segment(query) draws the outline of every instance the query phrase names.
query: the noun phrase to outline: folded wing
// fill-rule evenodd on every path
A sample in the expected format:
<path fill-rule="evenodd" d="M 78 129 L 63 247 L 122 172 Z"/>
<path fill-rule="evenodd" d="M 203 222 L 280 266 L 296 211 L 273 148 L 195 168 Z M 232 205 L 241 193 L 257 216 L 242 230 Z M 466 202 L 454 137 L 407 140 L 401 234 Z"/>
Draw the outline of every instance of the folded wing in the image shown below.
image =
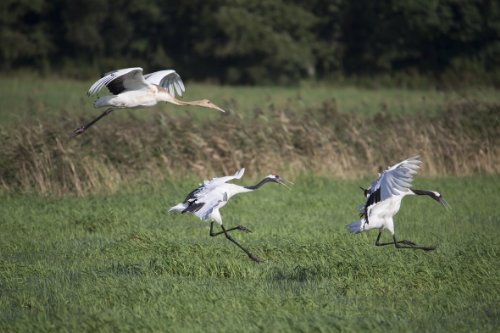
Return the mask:
<path fill-rule="evenodd" d="M 210 214 L 218 207 L 221 202 L 224 202 L 228 200 L 228 198 L 227 193 L 214 193 L 214 195 L 212 195 L 208 198 L 204 198 L 203 201 L 205 202 L 200 202 L 201 206 L 195 211 L 191 212 L 195 215 L 202 220 L 206 220 L 209 219 Z"/>
<path fill-rule="evenodd" d="M 197 188 L 192 191 L 188 194 L 183 202 L 171 208 L 170 211 L 178 211 L 183 208 L 182 212 L 191 212 L 200 217 L 210 213 L 211 211 L 207 213 L 205 209 L 212 209 L 224 199 L 224 193 L 217 194 L 216 188 L 231 180 L 240 179 L 243 175 L 245 170 L 243 167 L 233 175 L 215 178 L 206 181 Z M 226 199 L 227 202 L 227 193 L 225 193 Z"/>

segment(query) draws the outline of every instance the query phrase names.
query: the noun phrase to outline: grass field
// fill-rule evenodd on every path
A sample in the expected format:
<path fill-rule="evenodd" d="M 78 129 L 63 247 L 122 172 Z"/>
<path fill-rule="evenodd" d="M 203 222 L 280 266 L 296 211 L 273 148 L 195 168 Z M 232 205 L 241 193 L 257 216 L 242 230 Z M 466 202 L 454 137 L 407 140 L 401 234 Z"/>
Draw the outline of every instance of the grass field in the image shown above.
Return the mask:
<path fill-rule="evenodd" d="M 406 114 L 418 112 L 430 114 L 442 111 L 447 105 L 467 102 L 500 103 L 500 94 L 494 89 L 486 88 L 442 91 L 430 90 L 382 89 L 363 89 L 363 88 L 321 85 L 305 85 L 298 87 L 240 87 L 207 85 L 187 82 L 185 100 L 208 98 L 225 109 L 244 116 L 256 109 L 265 110 L 271 108 L 285 108 L 290 111 L 301 111 L 308 107 L 317 106 L 326 101 L 335 100 L 341 112 L 372 115 L 382 111 L 391 113 Z M 56 116 L 63 112 L 69 116 L 84 115 L 88 117 L 98 116 L 99 112 L 93 108 L 94 97 L 87 97 L 86 93 L 92 83 L 62 79 L 46 80 L 29 76 L 14 78 L 0 78 L 0 98 L 3 104 L 0 110 L 1 124 L 11 123 L 16 124 L 29 118 L 34 122 Z M 188 110 L 192 110 L 192 117 L 210 117 L 218 114 L 195 108 L 181 108 L 170 105 L 163 104 L 156 107 L 156 109 L 164 110 L 173 115 L 182 115 Z M 119 113 L 130 113 L 138 117 L 146 117 L 154 112 L 142 110 L 123 111 Z M 108 91 L 103 91 L 100 95 L 105 95 Z M 112 117 L 121 117 L 115 113 Z"/>
<path fill-rule="evenodd" d="M 0 79 L 0 138 L 3 143 L 0 164 L 0 332 L 239 332 L 495 332 L 500 326 L 500 243 L 498 239 L 500 183 L 500 95 L 495 89 L 469 89 L 458 91 L 371 89 L 304 84 L 294 88 L 268 87 L 222 87 L 187 83 L 186 100 L 208 98 L 230 111 L 227 115 L 164 105 L 152 109 L 116 112 L 74 141 L 67 135 L 82 122 L 98 114 L 86 92 L 91 82 L 21 76 Z M 428 252 L 375 247 L 376 231 L 358 235 L 347 234 L 346 225 L 358 218 L 357 206 L 363 199 L 359 186 L 367 186 L 379 169 L 415 154 L 421 154 L 424 163 L 414 187 L 440 191 L 453 208 L 449 212 L 428 198 L 407 197 L 395 220 L 397 237 L 426 245 L 438 245 L 437 251 Z M 223 237 L 209 238 L 208 225 L 191 216 L 167 214 L 167 208 L 179 202 L 200 180 L 198 175 L 211 176 L 231 173 L 241 166 L 246 167 L 245 185 L 273 171 L 297 183 L 291 191 L 275 184 L 233 199 L 222 212 L 226 226 L 245 225 L 254 233 L 232 235 L 266 262 L 257 265 Z"/>
<path fill-rule="evenodd" d="M 291 191 L 277 185 L 267 185 L 257 192 L 236 197 L 221 211 L 227 227 L 242 224 L 255 231 L 250 234 L 232 234 L 266 262 L 257 265 L 224 238 L 210 238 L 207 225 L 191 216 L 167 214 L 165 209 L 181 200 L 198 180 L 131 188 L 111 195 L 57 198 L 7 193 L 1 194 L 0 219 L 0 332 L 45 332 L 54 331 L 83 332 L 151 331 L 172 332 L 364 332 L 495 332 L 500 324 L 500 249 L 498 240 L 500 181 L 499 176 L 431 179 L 417 178 L 414 187 L 440 190 L 453 209 L 449 212 L 428 198 L 407 197 L 396 219 L 396 233 L 402 239 L 410 239 L 422 245 L 438 245 L 437 251 L 429 252 L 374 247 L 376 231 L 359 235 L 348 234 L 344 226 L 357 218 L 356 205 L 363 200 L 358 185 L 366 185 L 368 181 L 338 181 L 310 175 L 291 179 L 297 183 Z"/>

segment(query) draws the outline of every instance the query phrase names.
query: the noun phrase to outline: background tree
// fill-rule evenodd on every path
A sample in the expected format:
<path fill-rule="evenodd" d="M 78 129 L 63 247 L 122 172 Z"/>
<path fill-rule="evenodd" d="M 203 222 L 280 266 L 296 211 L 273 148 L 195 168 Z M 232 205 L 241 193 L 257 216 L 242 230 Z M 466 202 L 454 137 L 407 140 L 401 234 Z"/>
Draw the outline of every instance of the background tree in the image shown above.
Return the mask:
<path fill-rule="evenodd" d="M 305 2 L 296 0 L 271 0 L 267 1 L 247 0 L 188 0 L 180 2 L 169 0 L 31 0 L 5 0 L 0 3 L 1 71 L 8 71 L 26 68 L 43 73 L 49 70 L 73 77 L 94 77 L 96 72 L 127 66 L 144 66 L 151 70 L 167 67 L 174 67 L 186 77 L 231 84 L 293 84 L 304 78 L 330 79 L 338 76 L 413 73 L 456 80 L 480 78 L 490 83 L 500 84 L 500 5 L 494 0 L 384 0 L 380 1 L 314 0 Z"/>

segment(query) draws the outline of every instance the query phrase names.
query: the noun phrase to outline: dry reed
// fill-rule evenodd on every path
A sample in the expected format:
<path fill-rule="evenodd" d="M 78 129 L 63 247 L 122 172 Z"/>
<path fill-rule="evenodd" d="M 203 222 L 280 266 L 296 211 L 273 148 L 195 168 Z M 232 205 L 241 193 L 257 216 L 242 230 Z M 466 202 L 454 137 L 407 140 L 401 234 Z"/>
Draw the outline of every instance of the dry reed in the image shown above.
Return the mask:
<path fill-rule="evenodd" d="M 261 175 L 273 172 L 285 172 L 288 179 L 301 172 L 308 172 L 342 178 L 352 178 L 372 175 L 389 164 L 418 153 L 426 164 L 421 173 L 431 176 L 486 174 L 497 174 L 500 170 L 500 106 L 469 102 L 449 105 L 440 113 L 432 116 L 419 114 L 401 116 L 382 112 L 372 117 L 338 112 L 334 100 L 316 108 L 290 112 L 285 109 L 256 110 L 244 118 L 234 113 L 222 115 L 215 120 L 195 121 L 189 116 L 175 117 L 158 112 L 147 119 L 138 119 L 131 116 L 106 119 L 83 135 L 71 140 L 68 134 L 80 121 L 63 116 L 56 121 L 24 125 L 19 128 L 0 128 L 3 148 L 0 152 L 0 186 L 5 191 L 23 191 L 60 195 L 70 193 L 80 195 L 103 191 L 114 191 L 122 185 L 144 180 L 162 181 L 171 177 L 197 176 L 202 177 L 231 173 L 244 165 L 250 175 Z"/>

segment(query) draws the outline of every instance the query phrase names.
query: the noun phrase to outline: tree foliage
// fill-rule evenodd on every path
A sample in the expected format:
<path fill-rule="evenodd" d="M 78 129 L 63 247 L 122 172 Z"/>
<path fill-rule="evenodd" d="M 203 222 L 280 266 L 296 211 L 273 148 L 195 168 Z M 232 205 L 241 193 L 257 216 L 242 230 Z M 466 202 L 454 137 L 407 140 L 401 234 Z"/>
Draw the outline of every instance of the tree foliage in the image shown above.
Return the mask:
<path fill-rule="evenodd" d="M 290 84 L 307 77 L 328 78 L 337 74 L 350 75 L 382 74 L 404 72 L 438 75 L 451 71 L 494 75 L 500 73 L 500 4 L 493 0 L 356 0 L 312 0 L 307 2 L 295 0 L 188 0 L 180 2 L 169 0 L 3 0 L 0 5 L 1 71 L 29 68 L 44 72 L 50 70 L 73 76 L 86 76 L 97 70 L 107 70 L 124 66 L 143 66 L 149 69 L 172 67 L 190 78 L 227 83 L 273 83 Z"/>

